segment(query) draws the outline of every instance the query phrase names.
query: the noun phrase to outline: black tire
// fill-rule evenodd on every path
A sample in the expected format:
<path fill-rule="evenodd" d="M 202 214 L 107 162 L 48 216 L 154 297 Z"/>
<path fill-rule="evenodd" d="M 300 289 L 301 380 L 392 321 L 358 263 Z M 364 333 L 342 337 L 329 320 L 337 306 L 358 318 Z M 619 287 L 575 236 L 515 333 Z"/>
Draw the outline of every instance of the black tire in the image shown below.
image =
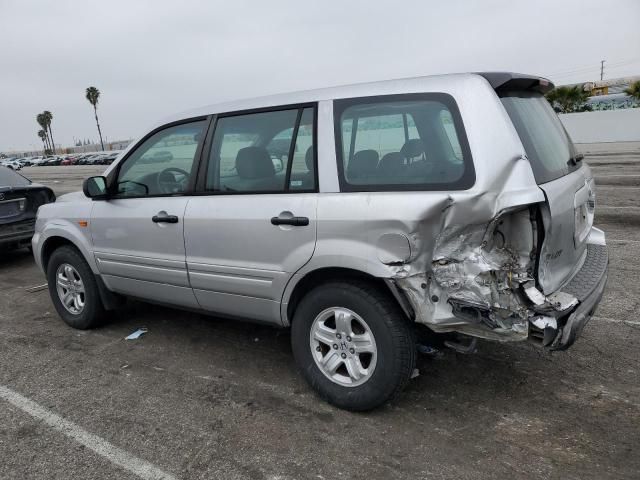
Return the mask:
<path fill-rule="evenodd" d="M 47 279 L 51 299 L 58 314 L 68 325 L 74 328 L 84 330 L 94 328 L 100 325 L 104 317 L 105 311 L 101 299 L 94 274 L 84 258 L 73 246 L 62 246 L 55 250 L 52 254 L 47 265 Z M 73 314 L 64 307 L 58 295 L 56 284 L 56 273 L 59 266 L 65 263 L 71 265 L 79 275 L 84 285 L 84 307 L 79 314 Z"/>
<path fill-rule="evenodd" d="M 353 411 L 363 411 L 370 410 L 390 401 L 399 394 L 408 382 L 415 366 L 416 346 L 413 327 L 390 295 L 372 283 L 354 280 L 323 284 L 310 291 L 301 301 L 295 312 L 292 324 L 291 340 L 294 357 L 306 380 L 319 395 L 330 403 L 340 408 Z M 327 377 L 316 364 L 310 343 L 310 334 L 315 318 L 326 309 L 333 307 L 348 308 L 365 320 L 376 342 L 377 354 L 377 362 L 372 374 L 365 383 L 357 386 L 346 386 L 336 383 Z"/>

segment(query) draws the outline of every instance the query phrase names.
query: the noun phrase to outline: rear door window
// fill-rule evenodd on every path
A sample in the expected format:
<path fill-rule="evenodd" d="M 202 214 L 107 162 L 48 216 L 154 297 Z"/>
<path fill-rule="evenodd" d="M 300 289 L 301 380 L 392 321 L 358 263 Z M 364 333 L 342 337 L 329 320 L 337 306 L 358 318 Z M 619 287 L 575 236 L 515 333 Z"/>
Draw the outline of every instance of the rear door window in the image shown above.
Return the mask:
<path fill-rule="evenodd" d="M 237 193 L 258 193 L 313 192 L 316 188 L 314 133 L 314 108 L 310 106 L 296 108 L 221 116 L 217 119 L 207 166 L 205 189 L 210 192 Z"/>
<path fill-rule="evenodd" d="M 454 190 L 467 189 L 473 185 L 475 177 L 470 151 L 458 109 L 453 98 L 447 94 L 431 93 L 388 96 L 338 100 L 334 102 L 334 115 L 336 119 L 336 137 L 340 183 L 342 191 L 441 190 Z"/>
<path fill-rule="evenodd" d="M 531 165 L 537 184 L 543 184 L 565 175 L 580 167 L 571 164 L 570 159 L 576 154 L 575 149 L 556 113 L 542 94 L 529 92 L 510 92 L 502 96 L 501 100 L 522 142 Z"/>

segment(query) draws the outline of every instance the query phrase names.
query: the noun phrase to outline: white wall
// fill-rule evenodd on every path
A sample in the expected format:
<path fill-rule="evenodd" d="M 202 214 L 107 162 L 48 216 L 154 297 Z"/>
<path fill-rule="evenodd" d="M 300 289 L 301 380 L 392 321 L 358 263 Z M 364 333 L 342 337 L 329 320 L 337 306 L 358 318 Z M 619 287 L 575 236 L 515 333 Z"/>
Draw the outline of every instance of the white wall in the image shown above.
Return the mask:
<path fill-rule="evenodd" d="M 575 143 L 619 142 L 624 141 L 640 141 L 640 108 L 634 108 L 632 109 L 627 109 L 564 114 L 558 115 L 572 138 Z"/>

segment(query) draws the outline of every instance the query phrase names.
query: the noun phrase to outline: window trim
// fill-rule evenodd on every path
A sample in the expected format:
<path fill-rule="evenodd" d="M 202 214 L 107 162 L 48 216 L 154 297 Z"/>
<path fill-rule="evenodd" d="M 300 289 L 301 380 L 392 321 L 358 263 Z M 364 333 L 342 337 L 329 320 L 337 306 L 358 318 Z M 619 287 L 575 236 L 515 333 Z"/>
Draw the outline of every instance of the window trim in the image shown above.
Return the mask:
<path fill-rule="evenodd" d="M 123 158 L 119 161 L 114 169 L 107 175 L 107 188 L 108 196 L 107 200 L 126 199 L 154 198 L 171 197 L 177 197 L 193 195 L 195 189 L 197 177 L 202 151 L 208 132 L 211 127 L 212 115 L 200 116 L 177 120 L 157 127 L 146 134 L 139 140 L 135 144 Z M 150 138 L 161 131 L 177 126 L 199 122 L 204 121 L 205 123 L 202 136 L 197 145 L 192 166 L 190 178 L 186 188 L 184 192 L 168 194 L 142 195 L 119 195 L 116 193 L 117 181 L 122 167 L 131 156 Z"/>
<path fill-rule="evenodd" d="M 335 149 L 338 173 L 338 179 L 341 192 L 378 192 L 401 191 L 461 191 L 470 189 L 475 185 L 476 177 L 474 163 L 463 120 L 456 101 L 451 94 L 440 92 L 427 92 L 422 93 L 394 94 L 336 99 L 333 101 Z M 443 104 L 448 108 L 452 116 L 463 154 L 464 171 L 462 177 L 458 181 L 445 183 L 397 184 L 354 185 L 347 182 L 344 170 L 344 149 L 342 141 L 342 115 L 347 108 L 356 105 L 377 103 L 381 104 L 396 101 L 415 101 L 413 100 L 435 101 Z M 351 131 L 351 142 L 353 143 L 357 132 Z"/>
<path fill-rule="evenodd" d="M 227 196 L 240 195 L 273 195 L 319 193 L 318 150 L 318 101 L 308 102 L 239 110 L 214 114 L 205 141 L 201 154 L 195 190 L 191 195 L 200 196 L 214 196 L 223 195 Z M 295 149 L 295 144 L 297 140 L 297 134 L 302 116 L 305 108 L 311 108 L 313 121 L 312 129 L 314 160 L 314 189 L 302 189 L 291 190 L 289 185 L 285 182 L 285 190 L 279 191 L 270 190 L 266 191 L 242 191 L 232 192 L 207 189 L 206 182 L 208 171 L 210 164 L 209 159 L 219 119 L 223 118 L 288 110 L 297 110 L 296 124 L 294 126 L 291 149 Z M 287 169 L 292 169 L 293 157 L 287 164 Z"/>

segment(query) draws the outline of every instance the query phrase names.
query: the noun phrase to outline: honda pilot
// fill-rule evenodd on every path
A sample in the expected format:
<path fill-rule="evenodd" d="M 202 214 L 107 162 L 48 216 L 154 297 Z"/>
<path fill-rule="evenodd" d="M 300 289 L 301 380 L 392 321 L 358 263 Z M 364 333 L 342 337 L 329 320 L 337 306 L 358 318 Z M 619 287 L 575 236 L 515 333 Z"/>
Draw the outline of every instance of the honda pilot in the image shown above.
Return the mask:
<path fill-rule="evenodd" d="M 310 386 L 333 405 L 352 410 L 369 410 L 395 397 L 409 381 L 415 366 L 417 330 L 446 335 L 449 347 L 471 351 L 476 338 L 502 342 L 533 341 L 543 349 L 562 350 L 571 346 L 597 308 L 607 279 L 608 258 L 604 232 L 594 227 L 595 191 L 593 175 L 544 96 L 553 86 L 546 78 L 497 72 L 412 78 L 293 93 L 210 106 L 166 120 L 128 148 L 102 175 L 86 179 L 82 191 L 61 196 L 56 203 L 40 207 L 32 244 L 36 262 L 46 274 L 51 298 L 60 317 L 73 328 L 89 329 L 110 316 L 126 297 L 220 316 L 290 328 L 293 357 Z"/>

